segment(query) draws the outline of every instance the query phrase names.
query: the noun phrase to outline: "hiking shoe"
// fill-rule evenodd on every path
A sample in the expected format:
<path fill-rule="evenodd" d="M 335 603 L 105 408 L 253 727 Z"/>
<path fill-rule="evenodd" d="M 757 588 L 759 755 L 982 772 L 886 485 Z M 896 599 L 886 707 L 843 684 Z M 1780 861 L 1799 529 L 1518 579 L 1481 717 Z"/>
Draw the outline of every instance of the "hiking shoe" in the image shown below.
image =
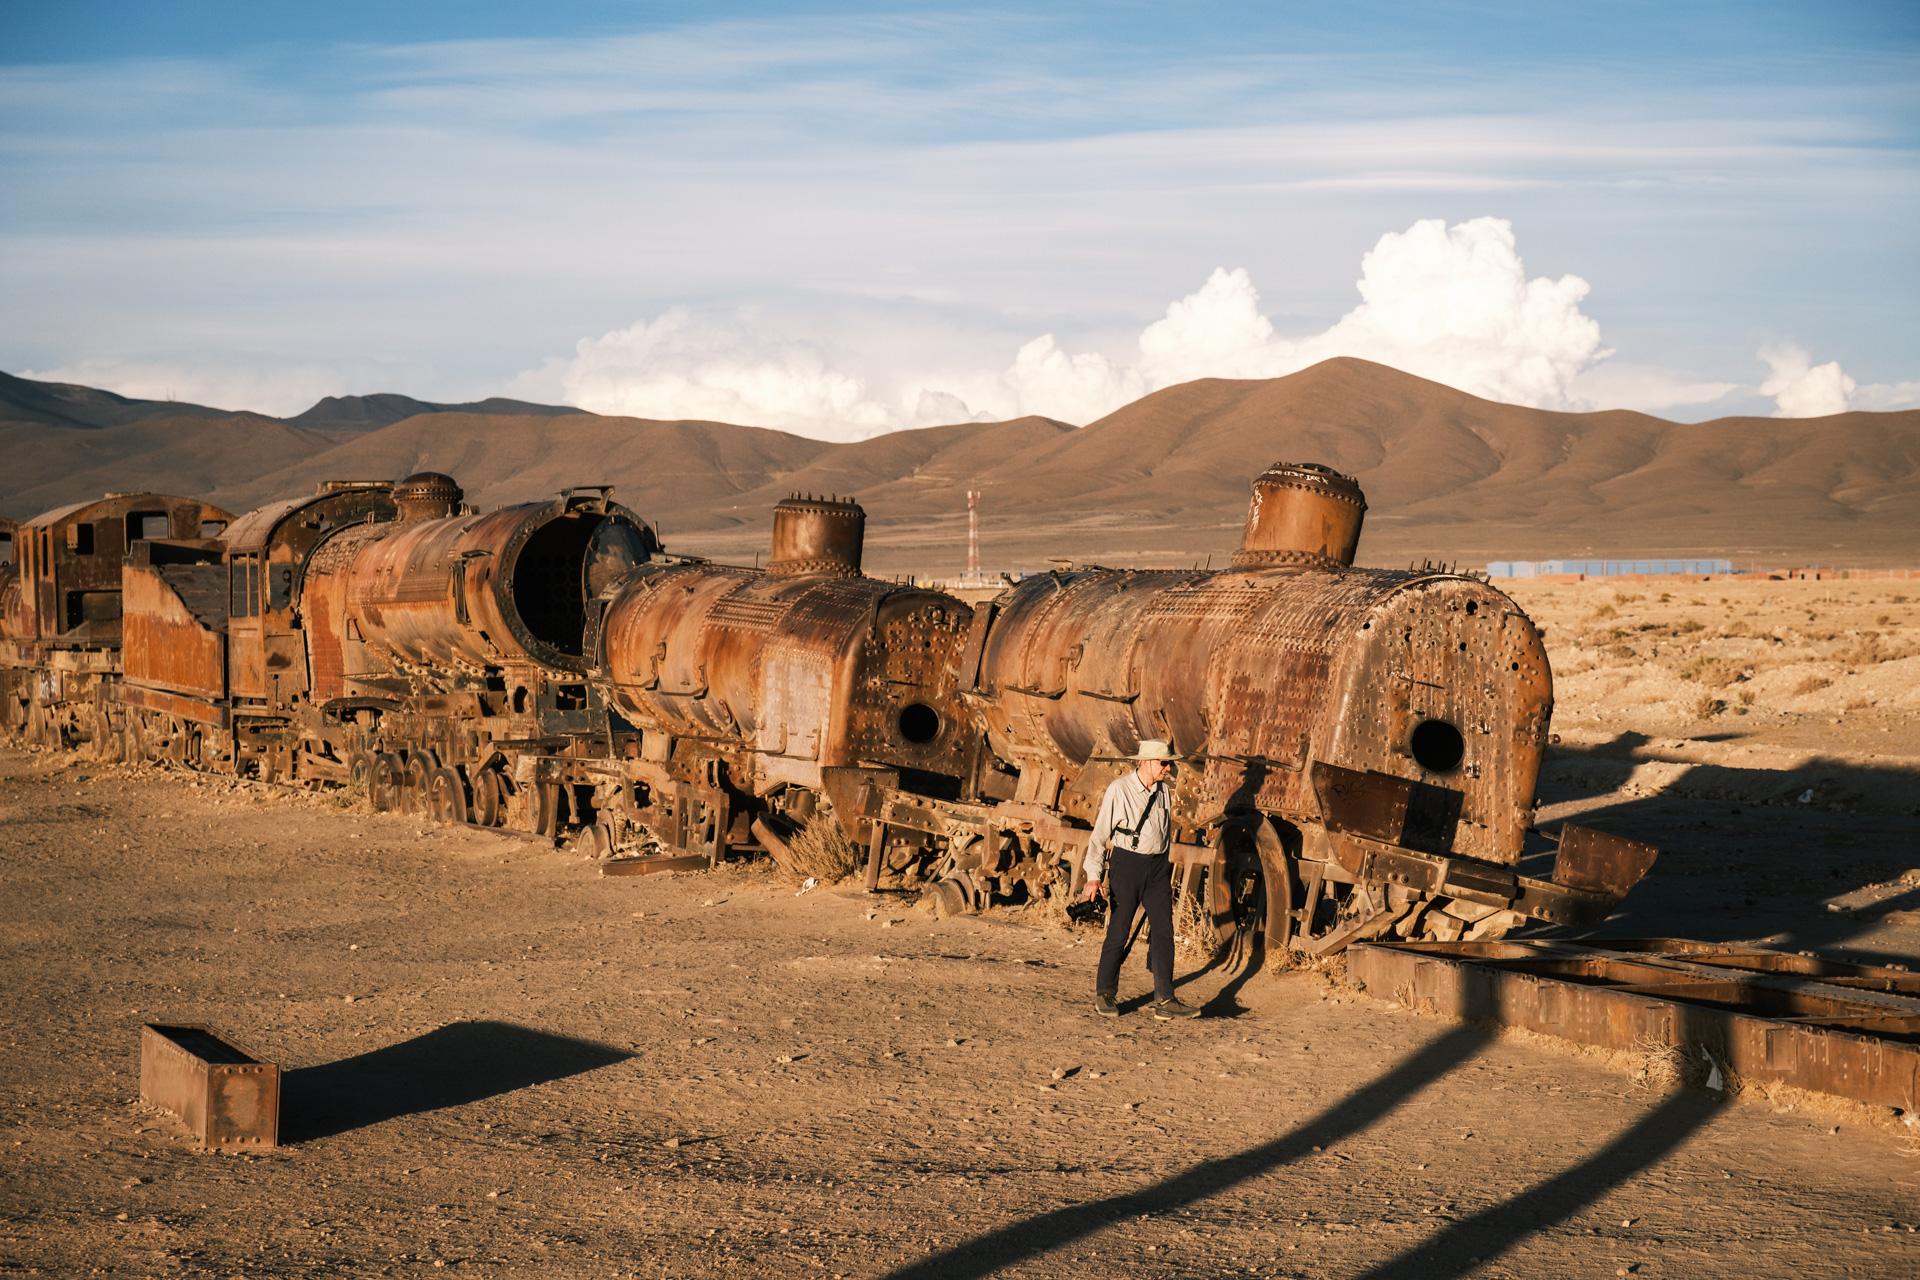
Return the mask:
<path fill-rule="evenodd" d="M 1116 1018 L 1120 1016 L 1120 1011 L 1114 994 L 1105 992 L 1097 992 L 1095 999 L 1095 1008 L 1097 1013 L 1102 1016 Z"/>
<path fill-rule="evenodd" d="M 1201 1017 L 1201 1008 L 1185 1004 L 1176 997 L 1171 997 L 1166 1000 L 1155 1002 L 1152 1007 L 1154 1019 L 1164 1021 L 1168 1020 Z"/>

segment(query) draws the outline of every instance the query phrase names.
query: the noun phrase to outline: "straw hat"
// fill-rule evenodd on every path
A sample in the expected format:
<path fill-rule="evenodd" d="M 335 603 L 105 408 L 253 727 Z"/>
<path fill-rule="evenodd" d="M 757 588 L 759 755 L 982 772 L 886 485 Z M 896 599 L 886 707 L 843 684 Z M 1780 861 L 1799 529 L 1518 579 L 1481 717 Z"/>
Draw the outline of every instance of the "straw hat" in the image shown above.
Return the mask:
<path fill-rule="evenodd" d="M 1161 761 L 1172 763 L 1183 758 L 1173 753 L 1169 741 L 1153 739 L 1140 740 L 1137 751 L 1131 755 L 1122 758 L 1137 761 Z"/>

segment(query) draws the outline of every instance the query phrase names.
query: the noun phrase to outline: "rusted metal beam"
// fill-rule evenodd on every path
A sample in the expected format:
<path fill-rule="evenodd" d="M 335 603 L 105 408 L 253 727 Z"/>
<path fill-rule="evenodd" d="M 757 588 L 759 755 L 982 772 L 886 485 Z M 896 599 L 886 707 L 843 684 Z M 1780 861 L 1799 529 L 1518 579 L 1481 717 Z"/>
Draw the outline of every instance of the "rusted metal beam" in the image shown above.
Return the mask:
<path fill-rule="evenodd" d="M 278 1146 L 281 1073 L 278 1065 L 265 1062 L 226 1037 L 206 1027 L 145 1024 L 142 1029 L 141 1101 L 176 1113 L 205 1147 Z"/>
<path fill-rule="evenodd" d="M 1610 1049 L 1636 1051 L 1658 1044 L 1691 1056 L 1707 1053 L 1716 1064 L 1747 1081 L 1782 1084 L 1869 1103 L 1911 1110 L 1920 1099 L 1920 985 L 1908 971 L 1887 966 L 1847 965 L 1759 949 L 1665 938 L 1587 944 L 1564 941 L 1363 943 L 1349 951 L 1349 975 L 1375 996 L 1469 1020 L 1494 1022 Z"/>
<path fill-rule="evenodd" d="M 667 855 L 663 856 L 615 859 L 600 863 L 600 872 L 603 877 L 629 877 L 676 871 L 709 869 L 711 864 L 708 855 Z"/>

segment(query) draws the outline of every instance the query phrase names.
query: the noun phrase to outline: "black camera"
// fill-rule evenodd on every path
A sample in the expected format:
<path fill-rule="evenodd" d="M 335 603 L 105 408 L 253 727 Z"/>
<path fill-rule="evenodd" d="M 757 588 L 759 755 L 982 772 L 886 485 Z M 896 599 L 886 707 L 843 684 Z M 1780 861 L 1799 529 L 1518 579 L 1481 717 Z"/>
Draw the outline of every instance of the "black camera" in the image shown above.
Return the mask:
<path fill-rule="evenodd" d="M 1104 924 L 1107 912 L 1107 904 L 1104 898 L 1095 896 L 1095 898 L 1078 900 L 1068 906 L 1066 912 L 1069 920 L 1076 924 Z"/>

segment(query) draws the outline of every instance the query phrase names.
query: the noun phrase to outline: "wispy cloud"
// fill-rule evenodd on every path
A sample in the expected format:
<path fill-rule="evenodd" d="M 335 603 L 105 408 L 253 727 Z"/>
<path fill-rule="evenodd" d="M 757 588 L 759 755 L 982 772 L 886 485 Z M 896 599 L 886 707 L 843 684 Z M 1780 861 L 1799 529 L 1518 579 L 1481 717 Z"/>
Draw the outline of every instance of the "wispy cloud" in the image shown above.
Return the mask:
<path fill-rule="evenodd" d="M 1360 303 L 1322 332 L 1293 338 L 1277 332 L 1247 271 L 1217 267 L 1200 288 L 1167 306 L 1163 316 L 1140 332 L 1132 358 L 1112 360 L 1096 352 L 1068 352 L 1049 333 L 1025 342 L 1004 369 L 956 367 L 937 372 L 874 368 L 870 359 L 836 360 L 818 340 L 778 333 L 752 314 L 703 318 L 680 306 L 653 320 L 580 342 L 573 360 L 552 363 L 522 389 L 555 378 L 568 401 L 598 412 L 657 418 L 704 418 L 763 424 L 827 438 L 857 438 L 909 426 L 1038 414 L 1084 424 L 1153 390 L 1203 377 L 1266 378 L 1291 373 L 1337 355 L 1371 359 L 1495 400 L 1555 408 L 1585 408 L 1572 391 L 1579 374 L 1604 357 L 1598 325 L 1579 310 L 1590 286 L 1578 277 L 1527 278 L 1509 222 L 1484 217 L 1451 227 L 1432 219 L 1383 236 L 1361 260 Z"/>
<path fill-rule="evenodd" d="M 1040 17 L 958 16 L 710 24 L 629 36 L 267 51 L 230 59 L 0 69 L 0 288 L 0 367 L 249 370 L 296 386 L 314 368 L 402 379 L 379 388 L 467 399 L 597 333 L 678 349 L 695 322 L 729 325 L 750 345 L 809 343 L 825 368 L 850 368 L 897 415 L 912 382 L 1013 376 L 1010 353 L 1051 332 L 1067 384 L 1089 388 L 1096 359 L 1117 370 L 1141 364 L 1134 337 L 1218 266 L 1244 267 L 1279 334 L 1325 334 L 1352 308 L 1356 264 L 1383 231 L 1439 215 L 1456 227 L 1493 212 L 1522 226 L 1536 273 L 1593 281 L 1593 314 L 1624 358 L 1681 371 L 1640 391 L 1686 405 L 1744 365 L 1756 327 L 1810 333 L 1869 364 L 1905 347 L 1883 336 L 1910 240 L 1898 211 L 1920 196 L 1913 144 L 1883 125 L 1901 88 L 1880 71 L 1790 87 L 1728 82 L 1676 88 L 1651 71 L 1625 87 L 1618 73 L 1512 70 L 1465 78 L 1404 51 L 1174 53 L 1060 35 Z M 1811 273 L 1848 304 L 1806 297 L 1796 281 Z M 981 411 L 992 397 L 971 382 L 948 393 Z M 1555 373 L 1556 396 L 1577 402 L 1582 390 Z M 1028 374 L 1058 362 L 1036 350 Z"/>

